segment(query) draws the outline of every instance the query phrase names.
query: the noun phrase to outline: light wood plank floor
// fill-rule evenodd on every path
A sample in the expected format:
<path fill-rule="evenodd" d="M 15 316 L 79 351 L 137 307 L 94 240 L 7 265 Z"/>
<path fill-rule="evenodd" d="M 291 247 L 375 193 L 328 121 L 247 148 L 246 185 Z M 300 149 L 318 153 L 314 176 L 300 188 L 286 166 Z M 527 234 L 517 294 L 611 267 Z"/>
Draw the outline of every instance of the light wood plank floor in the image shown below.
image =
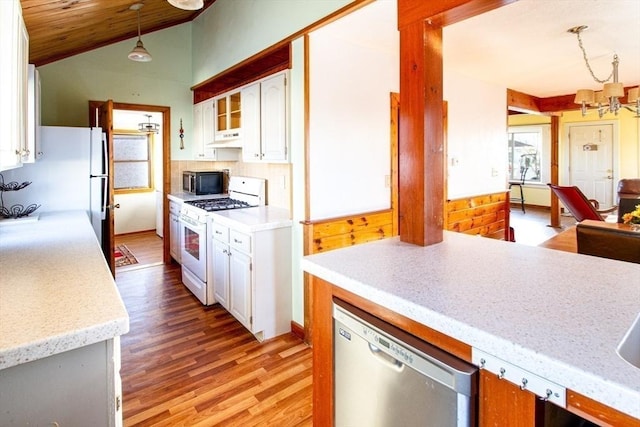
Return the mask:
<path fill-rule="evenodd" d="M 130 251 L 131 251 L 138 261 L 138 264 L 123 266 L 117 268 L 116 272 L 129 270 L 135 268 L 145 267 L 152 264 L 157 264 L 163 262 L 163 238 L 159 237 L 154 230 L 150 230 L 134 233 L 116 235 L 114 241 L 115 245 L 125 244 Z"/>
<path fill-rule="evenodd" d="M 512 204 L 510 215 L 510 225 L 514 228 L 516 243 L 532 246 L 536 246 L 575 225 L 576 224 L 575 217 L 569 216 L 561 215 L 561 228 L 556 228 L 550 227 L 550 209 L 532 206 L 526 206 L 526 213 L 524 213 L 516 206 Z"/>
<path fill-rule="evenodd" d="M 176 263 L 168 266 L 163 265 L 117 272 L 116 281 L 130 317 L 130 332 L 121 338 L 124 426 L 311 426 L 312 388 L 312 350 L 295 336 L 288 334 L 260 343 L 247 330 L 219 305 L 204 307 L 181 283 L 180 268 Z"/>

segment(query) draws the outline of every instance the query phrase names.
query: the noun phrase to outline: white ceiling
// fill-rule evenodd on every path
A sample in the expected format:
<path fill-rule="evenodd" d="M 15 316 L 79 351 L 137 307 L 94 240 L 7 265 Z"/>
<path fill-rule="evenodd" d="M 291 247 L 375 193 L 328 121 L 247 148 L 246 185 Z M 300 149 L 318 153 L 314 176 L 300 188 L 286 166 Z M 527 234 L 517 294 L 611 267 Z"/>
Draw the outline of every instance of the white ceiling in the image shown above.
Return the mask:
<path fill-rule="evenodd" d="M 575 93 L 578 88 L 598 89 L 602 86 L 593 80 L 586 66 L 575 35 L 567 32 L 569 28 L 586 24 L 589 28 L 582 33 L 582 38 L 592 69 L 599 79 L 606 79 L 612 71 L 611 62 L 615 53 L 620 57 L 619 80 L 626 86 L 637 86 L 640 82 L 640 0 L 520 0 L 511 4 L 445 28 L 443 34 L 444 66 L 484 81 L 491 82 L 538 97 L 545 97 Z"/>

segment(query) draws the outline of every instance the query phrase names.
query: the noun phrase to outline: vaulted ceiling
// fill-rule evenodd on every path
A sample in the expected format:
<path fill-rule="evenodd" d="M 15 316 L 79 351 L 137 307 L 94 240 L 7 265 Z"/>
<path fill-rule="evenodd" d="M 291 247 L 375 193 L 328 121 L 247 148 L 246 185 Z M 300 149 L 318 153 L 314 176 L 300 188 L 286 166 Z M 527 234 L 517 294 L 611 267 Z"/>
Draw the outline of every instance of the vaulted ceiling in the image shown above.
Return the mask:
<path fill-rule="evenodd" d="M 39 66 L 71 56 L 137 36 L 137 11 L 129 9 L 133 4 L 140 3 L 145 4 L 140 10 L 140 27 L 143 34 L 191 21 L 216 0 L 204 0 L 205 8 L 195 11 L 182 10 L 172 6 L 165 0 L 21 0 L 23 15 L 29 36 L 29 62 Z"/>

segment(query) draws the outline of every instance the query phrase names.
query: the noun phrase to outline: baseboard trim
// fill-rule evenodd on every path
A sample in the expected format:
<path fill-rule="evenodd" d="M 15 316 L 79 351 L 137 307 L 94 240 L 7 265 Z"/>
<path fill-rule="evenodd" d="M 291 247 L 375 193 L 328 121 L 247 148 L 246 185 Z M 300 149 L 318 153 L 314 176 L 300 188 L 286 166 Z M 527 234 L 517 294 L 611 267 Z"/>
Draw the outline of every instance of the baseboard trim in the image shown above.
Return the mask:
<path fill-rule="evenodd" d="M 299 338 L 304 341 L 305 340 L 305 336 L 304 327 L 294 321 L 291 321 L 291 333 L 295 336 Z"/>

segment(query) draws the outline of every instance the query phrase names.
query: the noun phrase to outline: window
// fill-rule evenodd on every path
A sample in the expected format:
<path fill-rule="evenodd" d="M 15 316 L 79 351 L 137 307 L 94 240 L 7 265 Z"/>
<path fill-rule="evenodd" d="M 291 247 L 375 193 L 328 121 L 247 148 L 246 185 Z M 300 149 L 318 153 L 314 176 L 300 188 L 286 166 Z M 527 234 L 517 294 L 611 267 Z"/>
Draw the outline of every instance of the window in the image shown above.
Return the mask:
<path fill-rule="evenodd" d="M 538 125 L 536 126 L 518 126 L 509 128 L 508 149 L 508 162 L 509 180 L 520 180 L 523 173 L 526 182 L 537 183 L 543 183 L 548 181 L 549 172 L 550 128 L 548 125 Z"/>
<path fill-rule="evenodd" d="M 114 133 L 113 144 L 114 176 L 114 189 L 116 193 L 144 192 L 153 190 L 153 165 L 152 161 L 153 145 L 153 134 L 125 133 Z"/>

